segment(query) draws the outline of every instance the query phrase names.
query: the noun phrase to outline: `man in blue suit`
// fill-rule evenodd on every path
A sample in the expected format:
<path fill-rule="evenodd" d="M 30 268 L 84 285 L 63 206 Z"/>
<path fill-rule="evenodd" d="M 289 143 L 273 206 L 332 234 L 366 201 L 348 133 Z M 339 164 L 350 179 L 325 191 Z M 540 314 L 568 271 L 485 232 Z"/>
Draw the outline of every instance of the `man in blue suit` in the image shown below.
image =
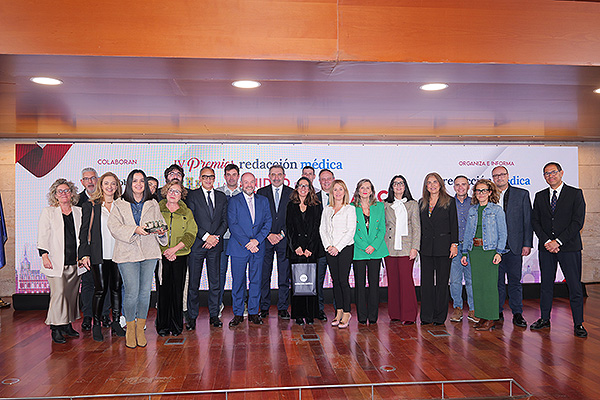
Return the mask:
<path fill-rule="evenodd" d="M 506 300 L 506 292 L 505 275 L 508 279 L 508 289 L 509 305 L 513 314 L 513 325 L 525 328 L 527 323 L 522 314 L 523 310 L 522 297 L 522 258 L 530 254 L 533 244 L 533 230 L 531 222 L 531 203 L 529 191 L 509 185 L 509 172 L 504 166 L 498 166 L 492 170 L 492 178 L 501 193 L 499 203 L 505 211 L 508 236 L 507 241 L 507 248 L 508 252 L 502 255 L 502 260 L 499 266 L 499 277 L 498 286 L 500 305 L 499 314 L 501 321 L 503 317 L 503 307 Z"/>
<path fill-rule="evenodd" d="M 229 323 L 229 327 L 234 327 L 243 322 L 244 302 L 244 287 L 246 283 L 246 271 L 248 270 L 249 287 L 248 296 L 248 305 L 249 321 L 255 324 L 262 324 L 262 320 L 259 314 L 260 291 L 262 268 L 265 251 L 265 241 L 271 229 L 272 220 L 268 201 L 265 197 L 254 194 L 256 180 L 253 174 L 247 172 L 242 175 L 241 180 L 242 193 L 237 194 L 230 199 L 228 207 L 228 224 L 231 234 L 227 250 L 227 254 L 231 257 L 232 287 L 232 293 L 234 317 Z"/>
<path fill-rule="evenodd" d="M 267 318 L 271 301 L 270 291 L 274 257 L 275 253 L 277 257 L 278 285 L 278 300 L 277 305 L 279 317 L 283 319 L 290 319 L 288 308 L 290 303 L 289 296 L 291 282 L 290 277 L 289 261 L 287 257 L 287 240 L 285 236 L 286 224 L 286 212 L 290 197 L 293 191 L 291 187 L 284 185 L 285 171 L 281 165 L 272 165 L 269 170 L 269 177 L 271 184 L 258 190 L 256 194 L 266 197 L 269 202 L 272 223 L 269 235 L 267 237 L 264 260 L 262 269 L 261 298 L 260 304 L 261 318 Z"/>

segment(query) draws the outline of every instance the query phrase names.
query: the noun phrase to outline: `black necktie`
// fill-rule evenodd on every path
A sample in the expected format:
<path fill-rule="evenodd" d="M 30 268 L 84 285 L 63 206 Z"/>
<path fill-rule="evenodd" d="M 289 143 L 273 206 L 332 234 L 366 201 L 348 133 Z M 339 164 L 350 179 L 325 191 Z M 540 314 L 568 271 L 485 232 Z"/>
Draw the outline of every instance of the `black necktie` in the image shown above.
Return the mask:
<path fill-rule="evenodd" d="M 550 205 L 552 213 L 554 214 L 556 208 L 557 200 L 557 191 L 555 190 L 554 189 Z"/>
<path fill-rule="evenodd" d="M 214 212 L 214 208 L 213 203 L 211 199 L 210 193 L 212 192 L 208 191 L 207 194 L 207 200 L 210 216 L 212 219 Z"/>

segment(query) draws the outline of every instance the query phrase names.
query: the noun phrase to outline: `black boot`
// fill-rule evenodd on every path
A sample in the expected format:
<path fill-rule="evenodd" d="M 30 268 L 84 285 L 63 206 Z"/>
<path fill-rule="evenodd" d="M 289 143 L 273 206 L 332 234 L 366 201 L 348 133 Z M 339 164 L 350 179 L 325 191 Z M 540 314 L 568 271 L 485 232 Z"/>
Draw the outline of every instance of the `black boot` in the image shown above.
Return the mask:
<path fill-rule="evenodd" d="M 78 332 L 73 328 L 71 323 L 64 325 L 61 326 L 63 335 L 69 337 L 78 337 L 80 336 L 79 332 Z"/>
<path fill-rule="evenodd" d="M 112 335 L 120 337 L 124 337 L 126 335 L 125 331 L 121 326 L 118 319 L 116 320 L 114 320 L 111 325 L 111 331 Z"/>
<path fill-rule="evenodd" d="M 102 332 L 102 326 L 99 320 L 94 319 L 94 322 L 92 328 L 92 335 L 94 340 L 98 342 L 102 342 L 104 339 Z"/>
<path fill-rule="evenodd" d="M 55 325 L 51 325 L 51 335 L 53 342 L 57 343 L 62 344 L 66 343 L 66 340 L 61 331 L 60 327 Z"/>

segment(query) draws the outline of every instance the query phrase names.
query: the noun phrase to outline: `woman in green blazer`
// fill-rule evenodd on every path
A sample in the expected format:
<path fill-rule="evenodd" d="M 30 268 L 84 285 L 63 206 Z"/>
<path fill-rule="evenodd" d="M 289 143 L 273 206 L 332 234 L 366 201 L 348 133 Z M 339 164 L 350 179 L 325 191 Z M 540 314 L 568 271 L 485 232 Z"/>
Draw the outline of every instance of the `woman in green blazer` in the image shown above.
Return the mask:
<path fill-rule="evenodd" d="M 354 270 L 357 313 L 359 324 L 366 324 L 368 319 L 369 324 L 376 324 L 378 317 L 379 293 L 379 274 L 382 258 L 389 255 L 388 249 L 385 243 L 385 233 L 386 233 L 384 204 L 376 201 L 374 187 L 370 179 L 363 179 L 358 182 L 354 195 L 354 205 L 356 209 L 357 223 L 354 240 L 354 261 L 353 266 Z M 369 286 L 367 291 L 366 284 L 366 277 L 367 273 Z"/>

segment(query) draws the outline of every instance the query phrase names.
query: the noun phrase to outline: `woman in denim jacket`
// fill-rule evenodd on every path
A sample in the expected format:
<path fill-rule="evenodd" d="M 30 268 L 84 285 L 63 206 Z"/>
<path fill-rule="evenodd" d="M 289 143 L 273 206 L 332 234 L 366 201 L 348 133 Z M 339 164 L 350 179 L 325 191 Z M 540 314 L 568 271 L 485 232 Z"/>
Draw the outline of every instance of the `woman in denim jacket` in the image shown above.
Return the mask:
<path fill-rule="evenodd" d="M 475 316 L 481 320 L 474 326 L 476 330 L 485 331 L 494 329 L 499 316 L 498 311 L 499 306 L 498 289 L 498 265 L 501 260 L 501 254 L 505 252 L 507 236 L 507 230 L 504 211 L 497 203 L 499 199 L 498 190 L 494 183 L 486 179 L 481 179 L 474 185 L 472 200 L 473 205 L 469 210 L 467 222 L 464 235 L 463 254 L 461 261 L 463 265 L 467 266 L 467 256 L 470 257 L 472 277 Z"/>

